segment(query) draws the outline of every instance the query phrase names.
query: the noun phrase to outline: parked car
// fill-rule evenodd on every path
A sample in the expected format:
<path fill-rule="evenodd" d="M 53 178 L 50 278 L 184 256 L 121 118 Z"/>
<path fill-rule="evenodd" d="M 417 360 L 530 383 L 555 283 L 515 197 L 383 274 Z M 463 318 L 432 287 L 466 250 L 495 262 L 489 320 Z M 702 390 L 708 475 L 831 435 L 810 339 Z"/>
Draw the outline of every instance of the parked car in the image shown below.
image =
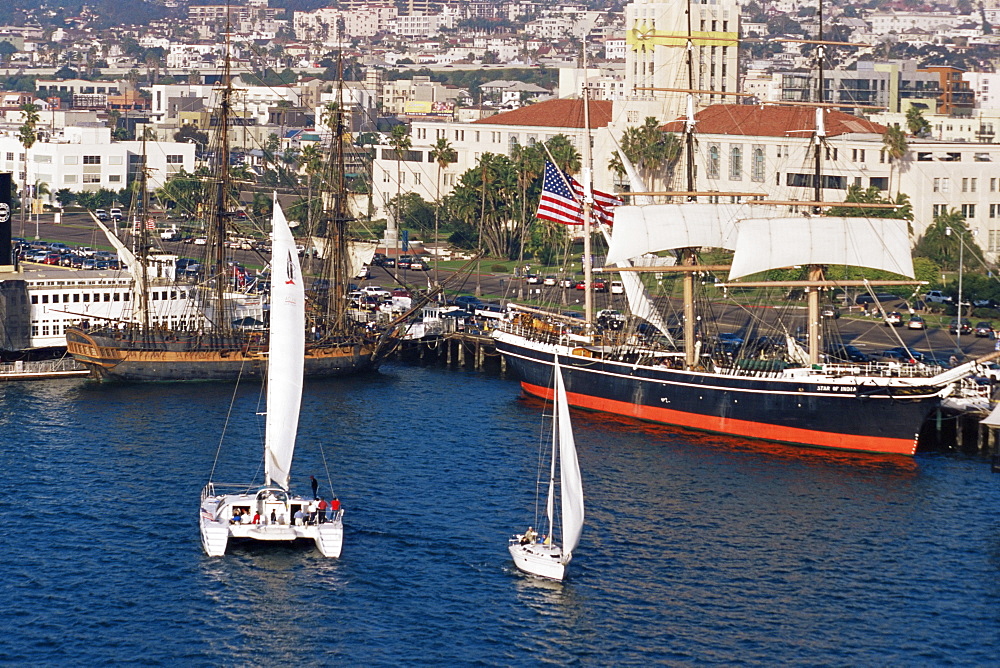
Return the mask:
<path fill-rule="evenodd" d="M 536 274 L 528 274 L 525 278 L 526 284 L 540 284 L 542 281 L 541 277 Z"/>
<path fill-rule="evenodd" d="M 931 290 L 924 296 L 924 300 L 931 303 L 936 303 L 940 304 L 952 302 L 952 297 L 945 295 L 942 291 L 936 290 Z"/>
<path fill-rule="evenodd" d="M 822 307 L 821 313 L 821 317 L 826 318 L 831 318 L 836 319 L 840 317 L 840 312 L 838 307 L 832 304 L 828 304 Z"/>
<path fill-rule="evenodd" d="M 907 329 L 926 329 L 926 324 L 924 320 L 921 316 L 917 315 L 912 315 L 909 320 L 907 324 Z"/>
<path fill-rule="evenodd" d="M 42 261 L 42 263 L 48 265 L 58 265 L 60 262 L 61 254 L 54 252 L 47 252 Z"/>
<path fill-rule="evenodd" d="M 952 318 L 949 324 L 949 332 L 953 334 L 962 335 L 970 333 L 973 331 L 970 320 L 966 318 L 962 318 L 961 322 L 961 326 L 959 326 L 958 318 Z"/>
<path fill-rule="evenodd" d="M 594 292 L 608 292 L 608 286 L 607 282 L 602 279 L 594 279 Z"/>
<path fill-rule="evenodd" d="M 902 316 L 899 312 L 894 311 L 886 314 L 885 319 L 885 325 L 888 326 L 900 327 L 903 325 Z"/>
<path fill-rule="evenodd" d="M 550 275 L 545 276 L 542 282 L 544 286 L 555 286 L 557 282 L 556 276 Z"/>
<path fill-rule="evenodd" d="M 102 221 L 105 221 L 109 219 L 109 215 L 105 209 L 96 209 L 94 213 L 97 218 Z"/>
<path fill-rule="evenodd" d="M 474 313 L 476 308 L 482 303 L 480 298 L 470 295 L 462 295 L 455 298 L 453 304 L 462 308 L 470 313 Z"/>
<path fill-rule="evenodd" d="M 607 329 L 618 330 L 623 329 L 626 323 L 626 317 L 619 311 L 612 309 L 605 309 L 598 312 L 597 317 L 597 321 L 600 326 Z"/>
<path fill-rule="evenodd" d="M 871 361 L 871 357 L 859 349 L 855 345 L 832 345 L 827 347 L 826 352 L 827 357 L 832 361 L 837 362 L 843 362 L 866 363 Z"/>
<path fill-rule="evenodd" d="M 619 281 L 611 281 L 610 286 L 610 290 L 611 294 L 624 294 L 625 293 L 623 282 Z"/>
<path fill-rule="evenodd" d="M 391 297 L 391 292 L 386 289 L 376 285 L 368 285 L 361 288 L 361 292 L 364 294 L 369 295 L 384 297 Z"/>
<path fill-rule="evenodd" d="M 730 354 L 737 354 L 744 343 L 744 339 L 735 333 L 720 333 L 717 337 L 717 349 Z"/>
<path fill-rule="evenodd" d="M 913 363 L 924 360 L 924 354 L 918 351 L 912 350 L 901 346 L 888 349 L 881 354 L 883 358 L 893 359 Z"/>
<path fill-rule="evenodd" d="M 974 330 L 975 337 L 985 338 L 993 337 L 994 331 L 990 322 L 983 321 L 976 323 Z"/>
<path fill-rule="evenodd" d="M 396 267 L 402 269 L 409 269 L 411 266 L 413 261 L 412 256 L 404 255 L 400 256 L 396 262 Z"/>
<path fill-rule="evenodd" d="M 576 287 L 577 283 L 576 279 L 568 278 L 563 278 L 558 281 L 559 287 L 563 289 L 571 289 Z"/>
<path fill-rule="evenodd" d="M 972 301 L 972 305 L 977 308 L 996 308 L 1000 303 L 993 299 L 981 299 Z"/>
<path fill-rule="evenodd" d="M 110 219 L 114 221 L 120 221 L 123 215 L 121 208 L 114 207 L 110 209 L 109 214 Z"/>

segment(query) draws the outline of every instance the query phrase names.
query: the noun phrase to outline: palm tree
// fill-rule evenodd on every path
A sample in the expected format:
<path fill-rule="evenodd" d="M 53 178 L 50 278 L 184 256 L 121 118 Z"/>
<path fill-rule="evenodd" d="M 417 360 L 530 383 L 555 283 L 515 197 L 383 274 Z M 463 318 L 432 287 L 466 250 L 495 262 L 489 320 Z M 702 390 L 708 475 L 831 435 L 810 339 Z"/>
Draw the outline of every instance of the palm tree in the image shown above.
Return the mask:
<path fill-rule="evenodd" d="M 301 164 L 305 172 L 307 184 L 306 229 L 312 231 L 311 222 L 311 215 L 314 205 L 312 195 L 312 189 L 315 175 L 322 167 L 322 154 L 316 145 L 308 145 L 302 149 L 300 156 Z"/>
<path fill-rule="evenodd" d="M 929 123 L 923 116 L 921 109 L 911 105 L 907 110 L 905 115 L 907 127 L 912 136 L 925 137 L 929 135 L 931 128 Z"/>
<path fill-rule="evenodd" d="M 441 199 L 441 177 L 442 171 L 445 167 L 456 159 L 456 155 L 449 142 L 446 138 L 442 137 L 437 139 L 430 153 L 430 157 L 436 162 L 438 167 L 437 176 L 434 226 L 435 244 L 437 246 L 439 239 L 439 218 Z M 437 274 L 439 249 L 436 249 L 435 256 L 435 282 L 438 282 L 438 272 Z"/>
<path fill-rule="evenodd" d="M 673 133 L 666 133 L 661 130 L 659 121 L 654 117 L 647 117 L 641 126 L 626 128 L 620 141 L 621 151 L 643 176 L 648 185 L 652 186 L 652 178 L 658 177 L 660 170 L 666 168 L 664 179 L 665 184 L 670 181 L 672 171 L 680 155 L 680 144 Z M 615 154 L 608 166 L 621 176 L 626 173 L 620 155 Z"/>
<path fill-rule="evenodd" d="M 937 263 L 943 268 L 956 268 L 959 254 L 960 243 L 959 238 L 968 247 L 978 247 L 973 236 L 966 224 L 965 218 L 957 208 L 934 216 L 934 220 L 918 241 L 915 247 L 915 253 L 929 258 Z"/>
<path fill-rule="evenodd" d="M 890 187 L 889 192 L 891 196 L 891 182 L 893 166 L 897 161 L 902 159 L 908 149 L 905 133 L 897 126 L 889 126 L 883 137 L 883 148 L 890 164 Z"/>
<path fill-rule="evenodd" d="M 389 144 L 394 149 L 397 165 L 397 183 L 396 212 L 391 224 L 387 230 L 386 236 L 387 240 L 398 238 L 400 220 L 399 219 L 400 208 L 399 207 L 401 191 L 401 165 L 403 158 L 405 152 L 409 151 L 412 146 L 412 141 L 408 133 L 406 125 L 398 125 L 393 127 L 389 139 Z M 394 230 L 394 234 L 390 234 L 390 230 Z"/>
<path fill-rule="evenodd" d="M 19 128 L 18 137 L 24 148 L 24 170 L 22 174 L 21 228 L 23 234 L 25 219 L 25 211 L 27 190 L 28 152 L 37 140 L 37 134 L 36 127 L 39 120 L 39 107 L 32 103 L 25 103 L 21 108 L 23 119 L 23 125 Z"/>
<path fill-rule="evenodd" d="M 568 138 L 565 135 L 559 134 L 545 142 L 558 168 L 567 173 L 572 174 L 579 172 L 581 165 L 581 157 Z"/>

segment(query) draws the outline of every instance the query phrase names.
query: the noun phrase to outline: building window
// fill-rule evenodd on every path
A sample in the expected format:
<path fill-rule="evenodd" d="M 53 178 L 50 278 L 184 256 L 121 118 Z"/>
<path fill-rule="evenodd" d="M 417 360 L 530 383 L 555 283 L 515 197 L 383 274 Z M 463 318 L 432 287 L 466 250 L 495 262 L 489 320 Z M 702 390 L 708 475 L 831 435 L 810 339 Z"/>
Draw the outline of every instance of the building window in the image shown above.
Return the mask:
<path fill-rule="evenodd" d="M 90 155 L 91 156 L 85 155 L 83 158 L 83 165 L 101 165 L 101 156 L 97 155 L 98 156 Z"/>
<path fill-rule="evenodd" d="M 113 174 L 108 176 L 108 182 L 111 183 L 120 183 L 121 181 L 121 175 L 115 174 Z"/>
<path fill-rule="evenodd" d="M 101 174 L 83 174 L 83 183 L 86 184 L 101 183 Z"/>
<path fill-rule="evenodd" d="M 183 155 L 166 155 L 166 164 L 183 164 Z"/>
<path fill-rule="evenodd" d="M 975 214 L 976 204 L 961 204 L 961 212 L 964 218 L 968 220 L 969 219 L 975 218 Z"/>
<path fill-rule="evenodd" d="M 421 173 L 417 172 L 413 173 L 414 180 L 414 184 L 418 185 L 421 184 Z"/>
<path fill-rule="evenodd" d="M 763 147 L 757 146 L 753 148 L 752 174 L 751 175 L 752 180 L 756 182 L 763 182 L 765 175 L 765 160 Z"/>
<path fill-rule="evenodd" d="M 989 215 L 990 218 L 993 219 L 1000 217 L 1000 204 L 990 204 Z"/>
<path fill-rule="evenodd" d="M 988 230 L 988 251 L 993 252 L 997 252 L 1000 248 L 1000 230 Z"/>
<path fill-rule="evenodd" d="M 947 214 L 947 206 L 943 204 L 934 204 L 932 207 L 932 213 L 933 219 L 943 215 Z"/>
<path fill-rule="evenodd" d="M 519 138 L 517 134 L 510 134 L 508 138 L 508 151 L 512 153 L 519 144 Z"/>
<path fill-rule="evenodd" d="M 383 171 L 383 182 L 386 183 L 390 183 L 391 179 L 390 175 L 388 171 Z"/>
<path fill-rule="evenodd" d="M 731 148 L 730 161 L 730 167 L 729 174 L 730 180 L 741 180 L 742 168 L 742 152 L 740 146 L 734 146 Z"/>
<path fill-rule="evenodd" d="M 709 147 L 709 160 L 707 172 L 707 178 L 719 178 L 720 172 L 720 147 L 714 144 Z"/>

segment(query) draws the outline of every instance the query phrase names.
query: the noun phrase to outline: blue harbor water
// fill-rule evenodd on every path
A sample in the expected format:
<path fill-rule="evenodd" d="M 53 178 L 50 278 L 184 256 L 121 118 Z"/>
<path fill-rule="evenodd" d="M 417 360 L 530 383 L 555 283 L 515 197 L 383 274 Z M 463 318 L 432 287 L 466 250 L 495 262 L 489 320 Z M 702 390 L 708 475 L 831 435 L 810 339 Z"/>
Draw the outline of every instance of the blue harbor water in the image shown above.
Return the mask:
<path fill-rule="evenodd" d="M 215 384 L 100 385 L 81 381 L 0 384 L 0 455 L 6 488 L 0 499 L 3 558 L 0 593 L 5 604 L 0 663 L 27 665 L 127 663 L 150 665 L 522 665 L 526 663 L 601 665 L 996 665 L 1000 633 L 1000 480 L 981 459 L 947 455 L 904 459 L 833 455 L 651 428 L 574 412 L 587 504 L 583 538 L 564 584 L 543 582 L 517 573 L 506 551 L 507 536 L 534 521 L 534 487 L 542 404 L 520 397 L 516 382 L 473 372 L 390 365 L 373 377 L 307 383 L 292 485 L 307 493 L 310 473 L 330 492 L 325 465 L 346 510 L 344 557 L 329 561 L 309 547 L 236 548 L 219 560 L 202 555 L 196 522 L 199 497 L 226 429 L 215 479 L 223 483 L 252 480 L 261 459 L 259 386 Z"/>

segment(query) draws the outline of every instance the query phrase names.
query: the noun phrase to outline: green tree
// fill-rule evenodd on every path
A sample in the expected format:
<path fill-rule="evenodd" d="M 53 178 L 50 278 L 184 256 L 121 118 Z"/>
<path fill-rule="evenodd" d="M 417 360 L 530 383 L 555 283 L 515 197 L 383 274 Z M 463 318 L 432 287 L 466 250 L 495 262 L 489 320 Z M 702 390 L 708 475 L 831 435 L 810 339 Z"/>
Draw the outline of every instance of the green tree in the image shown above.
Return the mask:
<path fill-rule="evenodd" d="M 944 269 L 951 270 L 958 268 L 961 244 L 965 244 L 962 252 L 968 257 L 982 257 L 982 252 L 966 224 L 964 216 L 959 210 L 953 209 L 945 213 L 935 216 L 934 220 L 917 242 L 914 250 L 915 254 L 925 257 L 936 263 Z"/>
<path fill-rule="evenodd" d="M 655 117 L 647 117 L 641 126 L 627 128 L 622 135 L 620 142 L 621 149 L 649 186 L 655 178 L 662 178 L 664 184 L 669 184 L 674 170 L 681 155 L 681 144 L 673 133 L 663 132 L 660 128 L 660 124 Z M 625 176 L 625 170 L 620 156 L 616 153 L 608 166 L 621 176 Z"/>
<path fill-rule="evenodd" d="M 413 192 L 400 195 L 398 199 L 394 197 L 388 203 L 389 208 L 399 212 L 400 218 L 400 226 L 419 231 L 423 233 L 428 233 L 433 229 L 435 218 L 435 209 L 418 194 Z"/>
<path fill-rule="evenodd" d="M 401 202 L 400 196 L 401 194 L 402 170 L 401 165 L 404 158 L 412 146 L 412 141 L 408 133 L 406 126 L 401 124 L 393 127 L 390 134 L 388 141 L 394 152 L 397 165 L 397 190 L 396 201 L 397 205 Z M 398 231 L 401 220 L 401 212 L 397 206 L 394 215 L 394 227 Z"/>
<path fill-rule="evenodd" d="M 898 126 L 889 126 L 883 136 L 883 149 L 889 161 L 890 167 L 890 195 L 893 168 L 905 156 L 908 149 L 908 145 L 905 134 Z"/>
<path fill-rule="evenodd" d="M 23 123 L 20 127 L 18 133 L 18 139 L 24 148 L 23 159 L 24 169 L 22 173 L 22 197 L 27 196 L 28 154 L 33 145 L 36 143 L 38 137 L 36 128 L 39 121 L 39 107 L 32 103 L 26 103 L 20 107 L 22 114 Z M 22 202 L 21 213 L 21 224 L 23 229 L 26 214 L 25 209 L 25 204 Z"/>
<path fill-rule="evenodd" d="M 549 152 L 554 160 L 557 167 L 570 174 L 575 174 L 579 172 L 581 167 L 581 157 L 567 137 L 562 134 L 558 134 L 545 142 Z"/>
<path fill-rule="evenodd" d="M 907 194 L 898 194 L 894 200 L 882 197 L 881 192 L 875 185 L 863 190 L 860 186 L 850 185 L 844 201 L 850 203 L 883 204 L 893 204 L 896 208 L 871 207 L 831 207 L 826 211 L 826 215 L 845 217 L 890 218 L 912 221 L 913 217 L 912 205 Z"/>
<path fill-rule="evenodd" d="M 457 155 L 446 138 L 441 137 L 436 140 L 430 153 L 430 157 L 437 163 L 436 196 L 434 215 L 434 241 L 436 245 L 438 241 L 441 196 L 441 180 L 442 172 L 448 165 L 457 160 Z"/>
<path fill-rule="evenodd" d="M 906 111 L 905 118 L 907 128 L 911 135 L 918 137 L 926 137 L 930 135 L 931 127 L 929 123 L 924 117 L 921 109 L 911 105 Z"/>
<path fill-rule="evenodd" d="M 67 207 L 77 201 L 77 195 L 67 188 L 62 188 L 55 192 L 55 197 L 60 206 Z"/>

